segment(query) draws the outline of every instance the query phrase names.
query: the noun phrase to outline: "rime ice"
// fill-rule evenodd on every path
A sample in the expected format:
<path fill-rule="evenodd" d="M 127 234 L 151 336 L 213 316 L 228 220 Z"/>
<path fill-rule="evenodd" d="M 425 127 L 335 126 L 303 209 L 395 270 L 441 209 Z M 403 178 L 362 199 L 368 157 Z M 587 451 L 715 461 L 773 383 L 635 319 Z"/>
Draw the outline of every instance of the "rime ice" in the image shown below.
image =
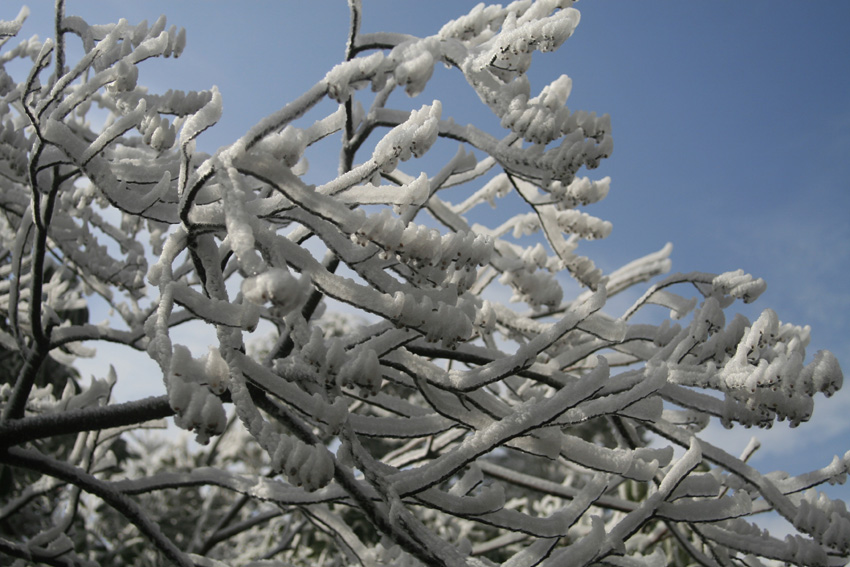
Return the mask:
<path fill-rule="evenodd" d="M 0 309 L 0 347 L 15 369 L 0 390 L 0 463 L 13 485 L 0 512 L 3 526 L 23 517 L 19 533 L 4 533 L 0 555 L 58 564 L 113 564 L 120 553 L 149 564 L 209 565 L 266 562 L 319 565 L 662 565 L 693 561 L 702 565 L 845 564 L 850 552 L 850 518 L 843 503 L 817 491 L 819 485 L 846 481 L 850 452 L 799 476 L 760 471 L 747 462 L 758 442 L 738 457 L 700 439 L 711 421 L 730 427 L 801 427 L 813 414 L 816 399 L 840 389 L 844 375 L 831 352 L 809 353 L 810 328 L 785 322 L 780 312 L 763 307 L 753 322 L 734 310 L 759 298 L 767 284 L 746 272 L 673 274 L 646 284 L 671 269 L 671 245 L 609 272 L 586 255 L 586 241 L 608 237 L 613 225 L 594 214 L 594 205 L 607 197 L 613 180 L 588 173 L 614 151 L 610 116 L 567 107 L 573 83 L 566 73 L 534 85 L 526 72 L 533 61 L 569 40 L 581 20 L 571 0 L 521 0 L 504 5 L 479 5 L 424 39 L 390 32 L 360 33 L 361 1 L 348 2 L 353 19 L 344 59 L 305 93 L 212 154 L 201 151 L 204 133 L 219 121 L 226 102 L 220 90 L 156 93 L 140 84 L 146 59 L 181 55 L 187 35 L 165 21 L 90 25 L 78 17 L 57 14 L 60 37 L 8 46 L 28 12 L 0 25 Z M 444 71 L 460 76 L 504 131 L 486 132 L 432 97 L 431 78 Z M 146 354 L 155 370 L 79 381 L 65 366 L 97 349 Z M 145 430 L 165 416 L 200 445 L 145 445 Z M 164 395 L 117 405 L 111 394 L 116 380 L 159 382 Z M 765 511 L 776 511 L 796 532 L 782 541 L 758 525 Z M 34 69 L 18 79 L 5 63 L 20 59 Z M 618 293 L 635 301 L 623 311 L 608 299 Z M 87 320 L 103 306 L 111 313 L 102 323 Z M 428 99 L 399 104 L 399 92 Z M 92 107 L 107 113 L 105 121 L 89 120 Z M 164 534 L 185 534 L 179 545 Z"/>

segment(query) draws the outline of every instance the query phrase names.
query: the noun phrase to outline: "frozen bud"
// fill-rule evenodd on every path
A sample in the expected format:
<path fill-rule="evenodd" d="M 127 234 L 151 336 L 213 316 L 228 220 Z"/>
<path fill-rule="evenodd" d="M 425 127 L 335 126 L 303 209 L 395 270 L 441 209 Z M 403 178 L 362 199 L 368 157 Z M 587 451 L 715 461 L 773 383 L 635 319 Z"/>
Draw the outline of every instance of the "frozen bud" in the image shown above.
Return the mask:
<path fill-rule="evenodd" d="M 299 480 L 297 476 L 300 470 L 309 458 L 312 452 L 310 446 L 298 440 L 293 440 L 293 448 L 286 457 L 283 470 L 297 486 L 302 484 Z"/>
<path fill-rule="evenodd" d="M 342 387 L 356 385 L 360 386 L 363 394 L 366 395 L 375 394 L 379 389 L 382 381 L 382 377 L 379 360 L 377 354 L 373 349 L 365 348 L 360 348 L 353 360 L 344 366 L 340 371 L 337 377 L 338 382 Z"/>
<path fill-rule="evenodd" d="M 204 366 L 208 387 L 214 394 L 219 395 L 223 393 L 227 389 L 229 382 L 229 369 L 227 364 L 216 347 L 210 347 L 209 351 L 204 362 Z"/>
<path fill-rule="evenodd" d="M 286 461 L 293 449 L 294 444 L 298 442 L 284 434 L 279 433 L 269 424 L 264 424 L 260 441 L 267 450 L 271 459 L 270 465 L 273 471 L 283 471 Z"/>
<path fill-rule="evenodd" d="M 197 416 L 199 424 L 196 429 L 196 441 L 201 444 L 207 444 L 211 436 L 219 435 L 224 432 L 227 420 L 223 405 L 220 399 L 213 395 L 207 395 L 200 411 L 200 415 Z"/>
<path fill-rule="evenodd" d="M 325 364 L 327 371 L 332 374 L 337 374 L 340 368 L 342 368 L 346 362 L 346 353 L 342 341 L 337 338 L 333 338 L 329 340 L 329 346 L 327 350 Z"/>
<path fill-rule="evenodd" d="M 715 291 L 719 293 L 741 299 L 746 303 L 754 301 L 763 293 L 766 288 L 766 284 L 762 278 L 757 279 L 741 270 L 736 271 L 728 272 L 716 276 L 712 281 L 712 286 Z"/>
<path fill-rule="evenodd" d="M 364 79 L 372 78 L 385 58 L 381 52 L 377 52 L 367 57 L 359 57 L 337 65 L 326 74 L 325 79 L 328 90 L 328 96 L 339 102 L 345 102 L 351 95 L 352 88 L 358 89 Z"/>
<path fill-rule="evenodd" d="M 434 101 L 432 105 L 425 105 L 418 110 L 412 111 L 405 122 L 395 127 L 382 138 L 376 145 L 372 158 L 375 163 L 384 170 L 395 167 L 394 160 L 405 161 L 413 155 L 420 156 L 427 152 L 436 139 L 439 129 L 439 121 L 442 109 L 440 101 Z"/>
<path fill-rule="evenodd" d="M 138 75 L 138 68 L 124 59 L 122 59 L 114 66 L 115 75 L 115 79 L 110 86 L 110 90 L 114 92 L 121 92 L 132 91 L 136 86 Z"/>
<path fill-rule="evenodd" d="M 779 321 L 776 312 L 771 309 L 765 309 L 753 325 L 747 338 L 748 344 L 761 348 L 771 345 L 775 343 L 778 332 Z"/>
<path fill-rule="evenodd" d="M 427 175 L 423 171 L 419 177 L 410 183 L 407 187 L 409 202 L 409 204 L 418 206 L 424 204 L 430 196 L 430 181 Z"/>
<path fill-rule="evenodd" d="M 299 161 L 309 140 L 305 135 L 304 130 L 295 127 L 291 125 L 287 125 L 282 132 L 272 134 L 263 139 L 258 146 L 260 148 L 270 153 L 275 157 L 283 160 L 286 165 L 293 168 Z"/>
<path fill-rule="evenodd" d="M 496 315 L 491 303 L 487 300 L 484 300 L 482 304 L 481 309 L 477 311 L 476 316 L 475 324 L 481 328 L 485 333 L 490 332 L 494 329 L 496 320 Z"/>
<path fill-rule="evenodd" d="M 150 138 L 150 144 L 151 148 L 157 151 L 161 151 L 169 149 L 173 146 L 176 140 L 176 131 L 173 125 L 169 123 L 167 119 L 162 119 L 159 124 L 153 132 Z"/>
<path fill-rule="evenodd" d="M 396 67 L 394 75 L 398 84 L 404 85 L 406 93 L 411 97 L 416 96 L 424 90 L 427 82 L 431 77 L 433 72 L 435 61 L 433 56 L 428 50 L 423 50 L 418 54 L 411 58 L 403 61 Z"/>
<path fill-rule="evenodd" d="M 546 306 L 552 308 L 560 304 L 563 298 L 563 291 L 556 279 L 551 273 L 521 269 L 513 272 L 507 272 L 500 277 L 500 282 L 511 286 L 514 292 L 509 301 L 516 302 L 525 302 L 534 307 Z"/>
<path fill-rule="evenodd" d="M 270 303 L 288 312 L 300 305 L 304 297 L 305 287 L 303 280 L 295 277 L 289 271 L 282 268 L 272 268 L 260 274 L 247 278 L 242 282 L 241 289 L 244 298 L 248 301 L 257 305 L 263 305 Z"/>
<path fill-rule="evenodd" d="M 441 304 L 437 314 L 437 319 L 439 323 L 440 334 L 439 339 L 445 347 L 454 348 L 458 342 L 466 340 L 471 336 L 473 329 L 472 323 L 467 315 L 460 310 L 449 306 L 445 304 Z"/>
<path fill-rule="evenodd" d="M 607 177 L 597 181 L 592 181 L 586 177 L 576 178 L 564 188 L 562 186 L 559 191 L 554 187 L 552 188 L 555 193 L 562 194 L 561 203 L 565 208 L 571 208 L 580 205 L 585 205 L 597 202 L 605 198 L 609 192 L 611 179 Z"/>
<path fill-rule="evenodd" d="M 545 87 L 537 98 L 541 104 L 545 105 L 550 111 L 556 111 L 564 106 L 570 94 L 572 86 L 572 80 L 566 75 L 561 75 L 560 77 Z"/>
<path fill-rule="evenodd" d="M 320 447 L 311 447 L 311 455 L 298 471 L 298 479 L 305 490 L 310 491 L 314 491 L 327 485 L 333 478 L 334 470 L 333 461 L 329 452 L 322 446 Z"/>
<path fill-rule="evenodd" d="M 172 379 L 168 389 L 169 403 L 172 409 L 179 414 L 187 408 L 192 398 L 193 389 L 191 383 L 181 379 Z"/>
<path fill-rule="evenodd" d="M 153 113 L 144 116 L 138 129 L 143 133 L 143 142 L 157 151 L 162 151 L 171 148 L 176 140 L 176 130 L 172 124 L 165 118 Z"/>
<path fill-rule="evenodd" d="M 843 383 L 843 373 L 835 356 L 830 351 L 819 351 L 815 356 L 813 361 L 804 367 L 801 374 L 801 380 L 805 386 L 806 392 L 811 395 L 815 392 L 821 392 L 828 396 L 830 396 L 840 389 Z"/>
<path fill-rule="evenodd" d="M 171 55 L 176 58 L 180 56 L 185 48 L 186 42 L 186 32 L 185 28 L 181 28 L 176 34 L 172 34 L 170 38 Z"/>
<path fill-rule="evenodd" d="M 169 386 L 169 402 L 176 414 L 174 418 L 175 424 L 179 427 L 196 432 L 196 440 L 202 444 L 207 444 L 211 436 L 221 434 L 224 430 L 226 423 L 226 415 L 221 400 L 204 387 L 196 383 L 188 381 L 180 377 L 173 377 Z"/>
<path fill-rule="evenodd" d="M 705 322 L 707 333 L 712 334 L 722 329 L 725 325 L 725 315 L 716 298 L 710 297 L 705 300 L 697 317 L 701 320 Z"/>
<path fill-rule="evenodd" d="M 612 232 L 612 223 L 572 209 L 557 212 L 557 220 L 560 227 L 566 232 L 589 240 L 606 238 Z"/>
<path fill-rule="evenodd" d="M 183 345 L 178 344 L 173 346 L 173 352 L 171 356 L 170 370 L 171 376 L 181 377 L 185 379 L 191 379 L 198 374 L 197 364 L 188 348 Z"/>
<path fill-rule="evenodd" d="M 343 396 L 338 396 L 331 405 L 325 405 L 325 410 L 321 416 L 322 421 L 326 424 L 328 433 L 335 434 L 339 433 L 348 416 L 348 403 L 347 398 Z"/>
<path fill-rule="evenodd" d="M 325 365 L 327 356 L 328 349 L 321 329 L 317 326 L 312 328 L 310 337 L 305 344 L 301 347 L 300 352 L 301 356 L 309 363 L 318 368 L 320 368 Z"/>
<path fill-rule="evenodd" d="M 533 247 L 527 248 L 522 253 L 521 258 L 527 269 L 533 269 L 542 267 L 546 265 L 547 256 L 542 244 L 538 243 Z"/>
<path fill-rule="evenodd" d="M 418 157 L 424 155 L 437 139 L 439 128 L 439 121 L 441 114 L 442 106 L 440 101 L 435 100 L 430 107 L 424 106 L 419 110 L 420 114 L 425 114 L 423 121 L 414 131 L 410 146 L 413 154 Z"/>

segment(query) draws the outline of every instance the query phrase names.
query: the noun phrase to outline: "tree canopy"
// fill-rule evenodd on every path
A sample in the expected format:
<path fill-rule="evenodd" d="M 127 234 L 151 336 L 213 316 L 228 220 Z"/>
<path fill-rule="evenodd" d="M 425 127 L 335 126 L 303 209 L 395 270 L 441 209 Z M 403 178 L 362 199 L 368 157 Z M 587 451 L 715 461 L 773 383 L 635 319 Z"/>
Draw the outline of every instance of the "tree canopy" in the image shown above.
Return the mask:
<path fill-rule="evenodd" d="M 729 427 L 797 426 L 811 418 L 814 395 L 832 395 L 844 380 L 838 362 L 828 350 L 808 356 L 809 328 L 786 323 L 769 307 L 752 321 L 733 310 L 758 299 L 766 282 L 743 271 L 671 273 L 670 245 L 606 274 L 583 251 L 582 242 L 607 237 L 611 224 L 584 211 L 607 196 L 610 179 L 587 177 L 613 150 L 610 117 L 567 108 L 572 81 L 564 74 L 534 93 L 527 74 L 535 53 L 557 50 L 580 24 L 572 0 L 520 0 L 504 6 L 481 4 L 428 37 L 360 32 L 361 2 L 350 0 L 351 25 L 343 60 L 305 93 L 212 154 L 197 149 L 197 140 L 222 117 L 219 90 L 153 92 L 138 83 L 138 66 L 155 57 L 178 57 L 186 46 L 185 31 L 158 21 L 91 26 L 56 1 L 54 38 L 13 42 L 28 12 L 0 24 L 0 350 L 3 365 L 0 426 L 0 554 L 23 561 L 56 565 L 249 565 L 590 565 L 845 565 L 850 555 L 850 517 L 843 502 L 819 492 L 817 486 L 845 481 L 850 452 L 801 475 L 758 471 L 747 463 L 755 444 L 738 457 L 700 438 L 712 420 Z M 73 361 L 104 342 L 148 355 L 160 368 L 163 395 L 118 403 L 110 395 L 116 381 L 150 379 L 109 373 L 87 385 L 77 379 Z M 437 64 L 457 74 L 501 123 L 501 135 L 444 114 L 440 99 L 405 105 L 392 95 L 421 96 Z M 340 157 L 338 170 L 307 182 L 310 155 L 330 148 Z M 797 533 L 781 538 L 762 530 L 757 519 L 764 513 L 778 513 Z M 175 330 L 188 327 L 211 338 L 202 352 L 174 339 Z M 608 298 L 637 288 L 644 292 L 623 312 L 613 311 Z M 107 305 L 114 313 L 105 323 L 88 320 L 90 305 Z M 20 59 L 32 67 L 20 80 L 7 67 Z M 653 304 L 670 311 L 664 320 L 644 315 Z M 169 423 L 168 439 L 148 433 Z M 70 45 L 82 50 L 78 61 L 69 61 Z"/>

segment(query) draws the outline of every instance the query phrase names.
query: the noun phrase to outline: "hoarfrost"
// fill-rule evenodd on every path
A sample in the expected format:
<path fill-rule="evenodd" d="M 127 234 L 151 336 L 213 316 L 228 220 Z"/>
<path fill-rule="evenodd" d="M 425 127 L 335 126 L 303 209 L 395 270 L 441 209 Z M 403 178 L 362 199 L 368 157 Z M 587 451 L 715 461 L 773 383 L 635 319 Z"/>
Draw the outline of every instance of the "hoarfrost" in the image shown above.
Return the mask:
<path fill-rule="evenodd" d="M 360 32 L 361 1 L 349 2 L 353 18 L 345 59 L 307 92 L 211 155 L 198 150 L 204 132 L 220 119 L 224 101 L 220 91 L 154 93 L 139 84 L 139 67 L 148 58 L 181 55 L 187 35 L 165 22 L 90 26 L 82 18 L 57 15 L 64 31 L 55 40 L 25 42 L 0 56 L 0 312 L 0 346 L 15 363 L 12 383 L 0 385 L 0 461 L 15 471 L 9 504 L 0 509 L 5 524 L 24 514 L 45 531 L 3 539 L 3 552 L 28 562 L 107 563 L 136 543 L 118 541 L 111 519 L 125 517 L 170 561 L 183 565 L 272 559 L 294 564 L 503 565 L 663 565 L 683 559 L 703 564 L 844 564 L 850 551 L 850 518 L 843 504 L 814 490 L 820 484 L 845 482 L 850 453 L 801 476 L 759 472 L 747 462 L 757 443 L 737 457 L 698 439 L 709 423 L 768 427 L 784 420 L 794 427 L 810 419 L 817 394 L 832 395 L 844 379 L 836 357 L 824 350 L 807 359 L 811 329 L 781 321 L 779 313 L 765 308 L 754 322 L 733 312 L 736 301 L 753 302 L 765 289 L 765 282 L 742 271 L 674 274 L 654 283 L 620 314 L 608 299 L 670 270 L 671 245 L 608 272 L 583 253 L 584 241 L 608 237 L 613 226 L 588 209 L 609 195 L 611 179 L 583 176 L 614 150 L 610 116 L 567 108 L 573 80 L 562 74 L 534 93 L 527 72 L 534 53 L 555 50 L 572 35 L 580 19 L 570 0 L 520 0 L 504 5 L 479 5 L 430 37 Z M 64 366 L 100 342 L 144 354 L 159 365 L 167 395 L 118 405 L 111 397 L 115 371 L 83 388 Z M 397 89 L 414 98 L 424 92 L 439 63 L 460 74 L 505 130 L 500 137 L 445 116 L 441 101 L 393 110 Z M 165 416 L 210 447 L 190 454 L 176 443 L 153 449 L 126 432 L 153 427 L 152 418 Z M 341 144 L 338 175 L 316 167 L 317 185 L 305 182 L 306 162 L 335 140 Z M 185 497 L 198 506 L 180 550 L 153 522 L 159 516 L 181 527 Z M 778 541 L 752 521 L 773 509 L 800 533 Z M 81 60 L 54 68 L 72 37 L 83 42 Z M 32 62 L 33 72 L 19 83 L 4 69 L 15 58 Z M 0 47 L 22 27 L 25 11 L 0 25 Z M 88 308 L 103 305 L 111 311 L 107 322 L 90 324 Z M 89 528 L 70 544 L 65 534 L 82 515 Z M 94 127 L 86 114 L 98 106 L 109 113 L 103 127 Z M 91 493 L 113 509 L 110 516 L 86 507 Z M 175 499 L 145 494 L 145 510 L 130 496 L 169 489 Z M 23 488 L 18 468 L 41 479 Z M 46 516 L 42 503 L 65 504 Z M 497 213 L 478 215 L 487 202 Z"/>

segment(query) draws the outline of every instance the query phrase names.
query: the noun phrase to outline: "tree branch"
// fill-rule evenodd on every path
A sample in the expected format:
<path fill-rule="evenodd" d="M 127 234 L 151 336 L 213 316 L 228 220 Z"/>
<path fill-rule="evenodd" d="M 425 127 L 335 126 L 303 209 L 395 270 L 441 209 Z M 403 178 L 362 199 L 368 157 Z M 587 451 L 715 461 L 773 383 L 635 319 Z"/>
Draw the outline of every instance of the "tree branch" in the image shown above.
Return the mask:
<path fill-rule="evenodd" d="M 135 525 L 167 558 L 182 567 L 194 567 L 193 562 L 168 539 L 154 522 L 150 520 L 140 506 L 127 496 L 119 492 L 104 482 L 76 467 L 50 459 L 35 451 L 13 447 L 0 451 L 0 460 L 12 466 L 32 470 L 64 481 L 79 487 L 84 491 L 96 495 Z"/>
<path fill-rule="evenodd" d="M 135 401 L 99 407 L 81 409 L 4 421 L 0 426 L 0 447 L 18 445 L 39 439 L 136 424 L 171 416 L 175 413 L 169 404 L 168 396 L 158 396 Z"/>

